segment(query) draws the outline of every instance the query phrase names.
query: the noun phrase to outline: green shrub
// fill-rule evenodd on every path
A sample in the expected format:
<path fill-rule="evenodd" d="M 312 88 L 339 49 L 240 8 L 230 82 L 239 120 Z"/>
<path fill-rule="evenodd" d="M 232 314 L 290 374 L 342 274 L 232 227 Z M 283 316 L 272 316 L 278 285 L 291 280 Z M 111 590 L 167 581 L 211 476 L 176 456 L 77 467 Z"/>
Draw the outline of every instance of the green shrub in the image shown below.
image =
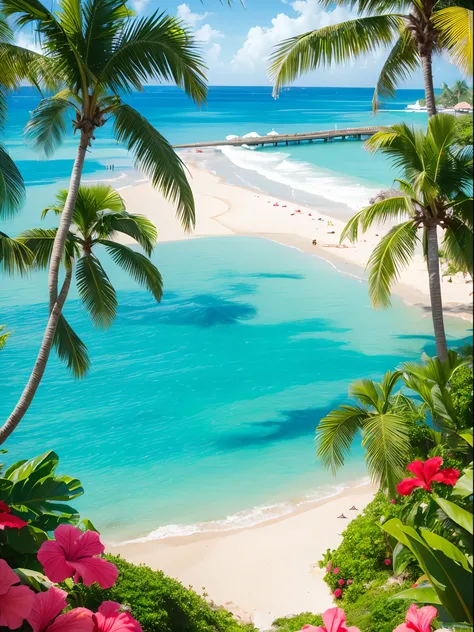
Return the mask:
<path fill-rule="evenodd" d="M 273 629 L 277 632 L 299 632 L 304 625 L 312 625 L 316 626 L 324 624 L 323 623 L 321 616 L 307 612 L 298 615 L 276 619 L 273 623 Z"/>
<path fill-rule="evenodd" d="M 472 426 L 473 408 L 473 371 L 471 367 L 463 366 L 455 372 L 451 379 L 451 395 L 454 407 L 458 417 L 462 422 L 464 427 L 468 427 Z"/>
<path fill-rule="evenodd" d="M 383 586 L 375 586 L 368 590 L 353 603 L 348 603 L 344 606 L 347 618 L 351 625 L 355 626 L 364 632 L 392 632 L 397 626 L 405 621 L 405 615 L 410 604 L 405 600 L 391 600 L 390 597 L 404 589 L 410 587 L 410 581 L 404 585 L 396 585 L 391 587 Z"/>
<path fill-rule="evenodd" d="M 80 587 L 86 606 L 95 611 L 104 600 L 111 600 L 129 606 L 132 614 L 140 623 L 144 632 L 254 632 L 254 625 L 244 625 L 237 623 L 229 612 L 221 608 L 213 608 L 207 601 L 192 590 L 184 587 L 181 583 L 165 575 L 160 571 L 154 571 L 146 566 L 132 564 L 119 557 L 107 555 L 107 558 L 117 566 L 119 574 L 116 584 L 111 588 L 104 591 L 94 584 L 91 588 Z"/>
<path fill-rule="evenodd" d="M 333 591 L 339 587 L 338 580 L 343 579 L 352 581 L 351 585 L 342 587 L 343 593 L 342 599 L 344 603 L 354 601 L 366 592 L 368 584 L 375 581 L 385 583 L 391 575 L 391 569 L 384 564 L 384 559 L 391 559 L 391 551 L 384 533 L 380 528 L 380 521 L 382 516 L 386 519 L 398 516 L 400 507 L 389 502 L 383 493 L 379 492 L 374 499 L 357 518 L 352 521 L 343 533 L 343 540 L 338 549 L 331 553 L 331 567 L 324 579 Z M 327 556 L 320 566 L 327 566 Z M 340 572 L 334 574 L 336 567 Z"/>
<path fill-rule="evenodd" d="M 468 146 L 473 144 L 473 116 L 468 114 L 457 117 L 456 116 L 455 138 L 455 142 L 463 146 Z"/>

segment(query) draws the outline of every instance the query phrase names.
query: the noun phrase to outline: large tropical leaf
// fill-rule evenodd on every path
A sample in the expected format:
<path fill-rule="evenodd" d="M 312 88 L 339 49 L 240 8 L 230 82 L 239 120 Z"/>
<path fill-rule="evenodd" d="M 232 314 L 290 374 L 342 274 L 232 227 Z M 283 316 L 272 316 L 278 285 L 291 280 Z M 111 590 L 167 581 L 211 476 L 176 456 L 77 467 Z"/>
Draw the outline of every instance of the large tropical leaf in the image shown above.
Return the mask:
<path fill-rule="evenodd" d="M 113 52 L 97 73 L 98 84 L 101 90 L 106 88 L 116 94 L 127 92 L 134 88 L 138 90 L 151 78 L 159 82 L 172 81 L 185 90 L 187 94 L 199 104 L 204 102 L 207 93 L 203 63 L 196 43 L 190 32 L 176 19 L 163 13 L 155 13 L 149 16 L 130 20 L 123 30 L 120 36 L 116 38 Z"/>
<path fill-rule="evenodd" d="M 384 199 L 364 208 L 351 218 L 342 231 L 340 239 L 341 244 L 347 238 L 352 242 L 358 241 L 360 228 L 364 232 L 374 225 L 382 225 L 388 221 L 398 221 L 412 216 L 414 212 L 413 204 L 411 199 L 404 195 L 400 195 Z"/>
<path fill-rule="evenodd" d="M 470 226 L 457 217 L 450 218 L 448 227 L 444 234 L 443 245 L 443 250 L 447 261 L 454 264 L 461 272 L 473 275 L 473 240 L 474 236 L 472 226 Z M 472 205 L 472 198 L 470 204 Z"/>
<path fill-rule="evenodd" d="M 362 444 L 366 451 L 366 460 L 369 473 L 372 479 L 377 482 L 394 497 L 396 493 L 396 487 L 402 478 L 411 446 L 410 441 L 410 425 L 404 417 L 391 412 L 381 414 L 375 414 L 368 417 L 364 423 Z"/>
<path fill-rule="evenodd" d="M 328 26 L 287 39 L 278 44 L 270 59 L 269 73 L 274 85 L 274 91 L 277 92 L 284 85 L 295 80 L 299 76 L 323 66 L 335 63 L 347 62 L 391 44 L 402 26 L 402 22 L 398 15 L 376 15 L 378 16 L 363 17 L 337 24 Z"/>
<path fill-rule="evenodd" d="M 407 29 L 403 29 L 398 39 L 390 52 L 388 57 L 380 73 L 375 89 L 372 102 L 373 110 L 377 111 L 380 98 L 394 98 L 396 89 L 398 85 L 412 75 L 415 70 L 419 67 L 419 59 L 415 40 L 412 35 Z"/>
<path fill-rule="evenodd" d="M 17 237 L 18 241 L 32 252 L 34 257 L 33 262 L 40 269 L 47 269 L 49 265 L 50 260 L 57 229 L 53 228 L 49 229 L 36 228 L 27 230 L 22 233 Z M 78 239 L 73 233 L 69 233 L 65 248 L 63 255 L 63 262 L 66 267 L 70 268 L 72 260 L 79 256 L 80 252 Z"/>
<path fill-rule="evenodd" d="M 345 457 L 349 452 L 355 437 L 366 421 L 369 413 L 363 406 L 354 406 L 344 405 L 333 410 L 319 422 L 316 431 L 317 456 L 328 469 L 329 467 L 334 474 L 344 463 Z"/>
<path fill-rule="evenodd" d="M 375 307 L 386 307 L 390 305 L 391 288 L 398 279 L 403 268 L 407 267 L 413 258 L 418 237 L 416 223 L 411 220 L 393 227 L 379 242 L 370 256 L 367 266 L 369 270 L 369 295 Z"/>
<path fill-rule="evenodd" d="M 25 129 L 25 135 L 28 142 L 37 150 L 42 152 L 48 157 L 52 155 L 57 147 L 60 145 L 67 131 L 67 113 L 72 107 L 71 102 L 65 98 L 55 97 L 43 99 L 34 111 L 33 111 Z"/>
<path fill-rule="evenodd" d="M 159 189 L 166 198 L 177 205 L 177 214 L 186 230 L 193 228 L 195 224 L 195 209 L 192 191 L 187 179 L 183 163 L 166 139 L 140 114 L 128 105 L 119 105 L 114 110 L 115 120 L 114 124 L 117 140 L 124 145 L 134 156 L 137 166 L 151 179 L 153 186 Z"/>
<path fill-rule="evenodd" d="M 147 257 L 141 254 L 136 252 L 127 246 L 106 240 L 101 240 L 98 242 L 105 246 L 113 261 L 128 273 L 132 278 L 151 292 L 155 299 L 159 302 L 162 296 L 163 284 L 161 275 L 157 269 Z"/>
<path fill-rule="evenodd" d="M 122 233 L 134 239 L 145 251 L 149 256 L 156 244 L 158 233 L 154 224 L 147 218 L 141 215 L 134 215 L 124 211 L 120 213 L 106 213 L 99 218 L 94 227 L 96 233 L 100 239 L 114 238 L 116 233 Z"/>
<path fill-rule="evenodd" d="M 422 570 L 428 577 L 432 586 L 436 592 L 441 603 L 456 622 L 473 624 L 472 572 L 467 571 L 456 561 L 449 556 L 450 552 L 437 548 L 441 543 L 430 544 L 416 532 L 413 528 L 403 525 L 399 519 L 395 518 L 388 521 L 382 525 L 383 529 L 402 543 L 410 548 L 415 556 Z"/>
<path fill-rule="evenodd" d="M 13 274 L 17 273 L 22 274 L 26 274 L 29 270 L 33 262 L 34 255 L 27 245 L 16 239 L 12 238 L 0 231 L 0 269 L 5 271 L 8 274 Z"/>
<path fill-rule="evenodd" d="M 93 321 L 96 326 L 106 328 L 111 325 L 116 315 L 117 301 L 115 291 L 106 273 L 98 259 L 92 254 L 82 256 L 77 262 L 76 273 L 77 286 L 80 296 Z"/>
<path fill-rule="evenodd" d="M 441 508 L 446 515 L 454 522 L 460 526 L 473 536 L 473 514 L 454 503 L 449 500 L 440 497 L 433 493 L 433 499 Z"/>
<path fill-rule="evenodd" d="M 473 19 L 472 2 L 470 8 L 465 8 L 461 6 L 452 6 L 435 11 L 433 15 L 432 20 L 439 34 L 440 42 L 449 52 L 454 63 L 468 76 L 472 76 L 473 70 Z"/>
<path fill-rule="evenodd" d="M 68 367 L 76 378 L 81 378 L 85 376 L 90 366 L 90 362 L 86 345 L 83 342 L 77 335 L 62 314 L 59 319 L 54 339 L 54 345 L 60 359 L 67 364 Z"/>
<path fill-rule="evenodd" d="M 25 189 L 22 175 L 11 158 L 4 146 L 0 142 L 0 218 L 10 217 L 17 212 L 23 203 L 25 195 Z"/>

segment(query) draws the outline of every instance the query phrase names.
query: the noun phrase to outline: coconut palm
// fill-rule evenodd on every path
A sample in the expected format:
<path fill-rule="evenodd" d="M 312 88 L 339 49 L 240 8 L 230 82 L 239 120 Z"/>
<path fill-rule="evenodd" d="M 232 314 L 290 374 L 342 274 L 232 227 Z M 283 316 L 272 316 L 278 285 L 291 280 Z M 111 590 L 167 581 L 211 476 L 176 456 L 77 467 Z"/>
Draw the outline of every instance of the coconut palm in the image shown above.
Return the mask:
<path fill-rule="evenodd" d="M 162 282 L 161 275 L 149 258 L 156 243 L 157 233 L 155 226 L 144 216 L 131 214 L 126 211 L 124 202 L 117 191 L 106 185 L 80 186 L 73 214 L 71 230 L 68 234 L 63 259 L 63 266 L 65 271 L 64 300 L 66 300 L 73 272 L 80 297 L 95 326 L 106 328 L 111 325 L 116 315 L 117 303 L 116 293 L 101 262 L 99 246 L 103 246 L 114 262 L 151 293 L 156 300 L 160 301 L 162 293 Z M 69 325 L 61 310 L 57 316 L 57 326 L 52 336 L 48 338 L 47 357 L 53 344 L 60 358 L 66 363 L 76 377 L 83 377 L 90 365 L 86 347 Z M 17 239 L 26 245 L 34 255 L 34 264 L 40 269 L 47 269 L 51 258 L 54 242 L 58 229 L 37 228 L 24 231 Z M 58 193 L 55 205 L 44 210 L 43 217 L 52 212 L 61 216 L 67 202 L 68 190 L 64 189 Z M 120 235 L 130 238 L 142 247 L 146 256 L 114 240 Z M 45 369 L 42 365 L 35 368 L 39 371 Z"/>
<path fill-rule="evenodd" d="M 405 79 L 421 66 L 423 71 L 427 112 L 431 116 L 436 113 L 432 68 L 433 53 L 446 52 L 451 53 L 454 61 L 463 69 L 468 69 L 472 74 L 472 27 L 466 30 L 467 36 L 460 42 L 453 33 L 465 26 L 466 15 L 472 24 L 472 0 L 444 0 L 441 4 L 428 0 L 336 0 L 336 4 L 357 10 L 360 16 L 352 20 L 311 31 L 283 41 L 277 46 L 270 60 L 270 73 L 276 92 L 285 84 L 321 66 L 350 61 L 390 45 L 391 50 L 378 78 L 373 98 L 373 108 L 375 112 L 380 97 L 393 97 L 398 83 Z M 334 0 L 321 0 L 322 7 L 327 8 L 334 4 Z M 452 11 L 447 14 L 441 10 L 448 6 Z"/>
<path fill-rule="evenodd" d="M 452 91 L 458 103 L 463 100 L 471 99 L 471 91 L 465 80 L 457 80 L 452 88 Z"/>
<path fill-rule="evenodd" d="M 400 193 L 376 202 L 358 212 L 348 223 L 341 234 L 341 242 L 346 238 L 356 242 L 360 230 L 365 231 L 372 225 L 403 220 L 392 227 L 376 246 L 368 261 L 369 277 L 369 293 L 374 306 L 387 307 L 390 303 L 390 289 L 398 279 L 401 269 L 409 265 L 415 253 L 421 229 L 423 247 L 428 269 L 432 317 L 438 357 L 442 360 L 447 359 L 447 347 L 443 316 L 439 263 L 438 230 L 443 230 L 443 250 L 447 259 L 455 263 L 462 270 L 472 274 L 473 265 L 472 148 L 454 149 L 455 118 L 444 113 L 431 118 L 426 132 L 403 123 L 382 129 L 366 142 L 367 148 L 373 152 L 380 151 L 388 157 L 396 168 L 402 172 L 404 179 L 396 179 Z"/>
<path fill-rule="evenodd" d="M 176 205 L 178 215 L 186 229 L 191 229 L 195 221 L 194 201 L 183 163 L 171 146 L 146 118 L 122 100 L 131 90 L 142 90 L 144 83 L 150 80 L 173 82 L 182 88 L 198 105 L 206 99 L 204 67 L 194 39 L 179 21 L 163 13 L 144 17 L 133 17 L 126 0 L 61 0 L 56 11 L 52 12 L 39 0 L 0 0 L 0 10 L 20 28 L 29 25 L 35 29 L 44 52 L 62 89 L 52 97 L 43 99 L 33 113 L 26 129 L 26 136 L 34 147 L 51 156 L 68 131 L 67 118 L 72 113 L 72 126 L 79 140 L 67 198 L 51 251 L 48 280 L 50 316 L 33 374 L 17 405 L 0 432 L 0 444 L 11 433 L 26 412 L 38 385 L 38 374 L 42 374 L 67 290 L 64 283 L 60 291 L 58 281 L 78 192 L 86 154 L 92 146 L 97 131 L 112 119 L 115 139 L 132 153 L 138 167 L 164 195 Z"/>
<path fill-rule="evenodd" d="M 349 389 L 349 396 L 357 400 L 354 404 L 343 405 L 335 409 L 320 421 L 316 431 L 317 454 L 325 466 L 329 468 L 335 473 L 344 463 L 345 457 L 361 431 L 367 466 L 371 478 L 390 493 L 394 494 L 397 483 L 402 479 L 407 460 L 407 456 L 410 452 L 410 428 L 408 411 L 416 415 L 416 407 L 413 402 L 400 393 L 395 395 L 394 391 L 402 374 L 398 371 L 389 372 L 385 374 L 381 383 L 365 379 L 354 382 Z"/>

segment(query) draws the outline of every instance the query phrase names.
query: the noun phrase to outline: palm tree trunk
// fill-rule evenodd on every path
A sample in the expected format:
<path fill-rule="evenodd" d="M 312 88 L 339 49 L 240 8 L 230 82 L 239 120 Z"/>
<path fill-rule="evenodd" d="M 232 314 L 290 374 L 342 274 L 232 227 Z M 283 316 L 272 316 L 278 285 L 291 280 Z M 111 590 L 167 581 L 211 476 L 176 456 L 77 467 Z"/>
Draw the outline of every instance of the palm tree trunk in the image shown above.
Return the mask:
<path fill-rule="evenodd" d="M 421 54 L 421 59 L 424 81 L 425 97 L 428 116 L 430 117 L 436 114 L 436 107 L 433 81 L 432 66 L 432 53 Z"/>
<path fill-rule="evenodd" d="M 82 130 L 80 140 L 71 176 L 68 193 L 65 205 L 60 217 L 60 221 L 57 233 L 54 242 L 50 262 L 48 281 L 49 293 L 49 303 L 51 311 L 56 301 L 58 290 L 59 271 L 61 266 L 61 262 L 64 251 L 65 245 L 72 221 L 72 217 L 81 181 L 82 173 L 88 145 L 88 137 Z"/>
<path fill-rule="evenodd" d="M 3 426 L 0 430 L 0 445 L 3 444 L 15 429 L 27 411 L 35 395 L 46 368 L 47 363 L 52 347 L 59 319 L 70 287 L 72 274 L 72 266 L 67 272 L 62 288 L 50 314 L 48 322 L 37 358 L 28 382 L 15 408 Z"/>
<path fill-rule="evenodd" d="M 434 224 L 426 228 L 427 234 L 427 263 L 429 278 L 429 286 L 433 324 L 436 342 L 436 347 L 437 355 L 440 360 L 446 360 L 448 354 L 443 315 L 443 310 L 441 290 L 441 283 L 438 247 L 437 226 Z"/>

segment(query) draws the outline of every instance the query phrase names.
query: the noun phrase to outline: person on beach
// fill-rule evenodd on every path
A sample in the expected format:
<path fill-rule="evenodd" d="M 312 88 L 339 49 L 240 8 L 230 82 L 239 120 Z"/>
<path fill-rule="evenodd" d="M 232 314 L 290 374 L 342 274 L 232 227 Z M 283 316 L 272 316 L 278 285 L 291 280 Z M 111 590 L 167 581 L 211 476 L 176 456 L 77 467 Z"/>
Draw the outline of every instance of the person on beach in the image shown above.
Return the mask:
<path fill-rule="evenodd" d="M 358 511 L 358 509 L 353 505 L 350 509 L 350 510 L 354 510 Z"/>
<path fill-rule="evenodd" d="M 318 245 L 317 244 L 317 240 L 315 239 L 313 239 L 312 244 L 314 246 Z"/>
<path fill-rule="evenodd" d="M 343 513 L 337 517 L 340 519 L 340 518 L 344 519 L 348 519 L 347 518 Z"/>

